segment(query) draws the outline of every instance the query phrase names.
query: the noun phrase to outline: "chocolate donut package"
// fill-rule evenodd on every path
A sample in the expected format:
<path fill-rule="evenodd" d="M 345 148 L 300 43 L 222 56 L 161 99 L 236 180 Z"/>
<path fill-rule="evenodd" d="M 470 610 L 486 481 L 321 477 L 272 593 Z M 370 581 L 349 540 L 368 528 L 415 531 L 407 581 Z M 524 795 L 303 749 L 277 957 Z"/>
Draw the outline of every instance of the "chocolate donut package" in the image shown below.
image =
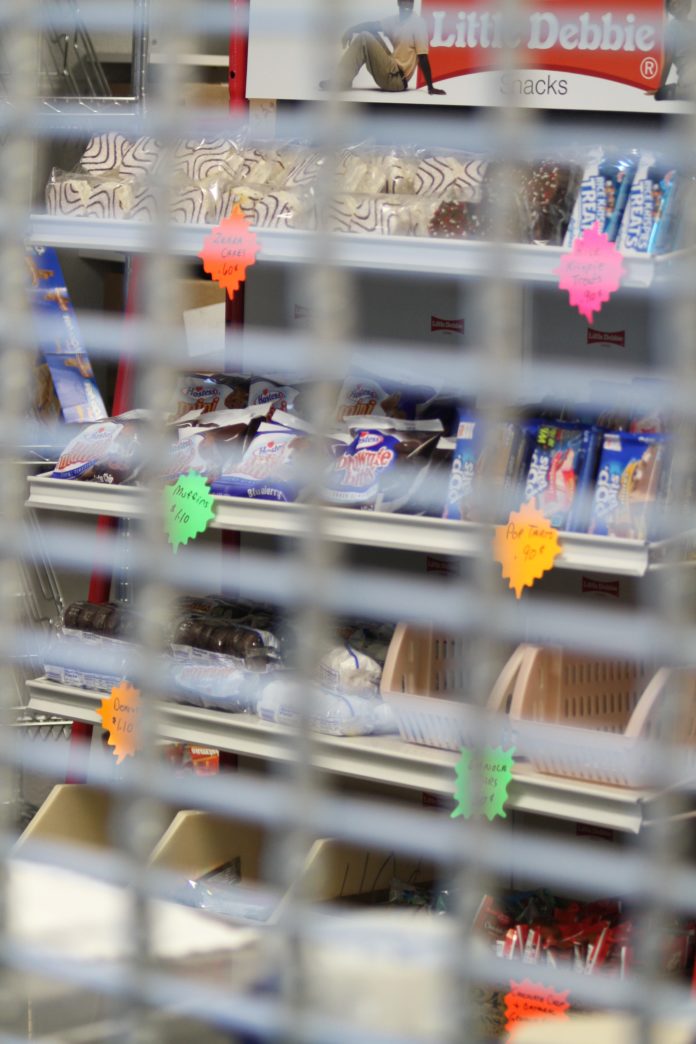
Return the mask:
<path fill-rule="evenodd" d="M 405 421 L 383 418 L 372 418 L 366 424 L 363 418 L 346 418 L 345 422 L 352 438 L 350 444 L 337 447 L 335 459 L 328 471 L 324 496 L 328 503 L 337 506 L 393 512 L 408 509 L 409 502 L 420 495 L 427 480 L 429 468 L 442 431 L 442 424 L 438 421 Z"/>
<path fill-rule="evenodd" d="M 420 385 L 414 380 L 391 378 L 373 375 L 366 371 L 360 371 L 346 378 L 340 391 L 337 407 L 337 419 L 340 424 L 348 418 L 379 416 L 403 420 L 414 420 L 419 418 L 421 411 L 435 401 L 437 388 Z"/>
<path fill-rule="evenodd" d="M 176 400 L 173 412 L 173 420 L 177 420 L 196 410 L 201 414 L 213 413 L 219 410 L 245 409 L 249 404 L 249 379 L 242 376 L 216 374 L 192 373 L 180 376 L 177 382 Z"/>
<path fill-rule="evenodd" d="M 171 449 L 165 477 L 172 479 L 191 470 L 196 471 L 210 479 L 216 478 L 224 472 L 232 469 L 240 462 L 248 444 L 268 412 L 264 404 L 242 410 L 225 410 L 204 414 L 190 423 L 182 424 L 176 429 L 176 440 Z"/>
<path fill-rule="evenodd" d="M 70 441 L 60 455 L 51 477 L 59 479 L 78 479 L 84 481 L 96 481 L 108 484 L 122 484 L 136 480 L 140 467 L 140 436 L 143 414 L 137 410 L 119 417 L 92 424 L 81 429 Z"/>

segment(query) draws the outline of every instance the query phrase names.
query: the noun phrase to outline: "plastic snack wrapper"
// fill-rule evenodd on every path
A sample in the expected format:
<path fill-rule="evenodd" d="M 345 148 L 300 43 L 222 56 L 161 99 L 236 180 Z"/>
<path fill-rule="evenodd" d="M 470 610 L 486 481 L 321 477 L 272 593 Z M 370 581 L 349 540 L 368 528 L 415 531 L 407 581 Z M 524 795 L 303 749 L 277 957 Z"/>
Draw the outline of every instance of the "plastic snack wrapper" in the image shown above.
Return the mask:
<path fill-rule="evenodd" d="M 233 177 L 240 172 L 243 162 L 236 143 L 223 138 L 180 141 L 174 149 L 174 173 L 191 182 L 204 182 L 222 176 Z"/>
<path fill-rule="evenodd" d="M 62 452 L 51 476 L 57 479 L 95 481 L 107 484 L 123 484 L 134 481 L 138 475 L 140 462 L 140 422 L 144 414 L 138 411 L 116 418 L 95 423 L 83 428 L 71 440 Z"/>
<path fill-rule="evenodd" d="M 411 222 L 408 205 L 412 197 L 389 194 L 373 195 L 343 193 L 337 194 L 330 200 L 326 217 L 326 224 L 329 231 L 335 232 L 384 235 L 411 235 Z"/>
<path fill-rule="evenodd" d="M 333 648 L 320 659 L 318 671 L 318 681 L 322 688 L 329 692 L 346 695 L 357 695 L 371 697 L 378 695 L 382 672 L 382 668 L 379 663 L 367 654 L 358 650 L 347 641 L 343 645 Z"/>
<path fill-rule="evenodd" d="M 646 541 L 651 535 L 654 510 L 666 463 L 667 443 L 663 436 L 631 434 L 624 432 L 604 433 L 598 468 L 589 533 Z"/>
<path fill-rule="evenodd" d="M 539 422 L 531 426 L 532 449 L 524 491 L 524 502 L 536 497 L 537 507 L 556 529 L 574 530 L 583 523 L 581 503 L 590 488 L 596 465 L 600 436 L 600 432 L 585 426 L 576 426 L 559 422 L 555 424 Z"/>
<path fill-rule="evenodd" d="M 518 198 L 525 221 L 523 239 L 533 243 L 557 245 L 563 243 L 582 176 L 582 170 L 578 165 L 562 163 L 550 158 L 516 169 L 515 174 Z"/>
<path fill-rule="evenodd" d="M 585 231 L 598 223 L 602 232 L 613 242 L 617 237 L 637 168 L 639 158 L 636 152 L 620 156 L 598 147 L 590 151 L 563 245 L 569 247 Z"/>
<path fill-rule="evenodd" d="M 286 502 L 296 500 L 300 494 L 303 486 L 301 467 L 303 456 L 309 448 L 312 429 L 298 418 L 282 412 L 275 412 L 273 420 L 262 422 L 246 450 L 237 468 L 224 471 L 212 484 L 212 493 L 221 495 Z"/>
<path fill-rule="evenodd" d="M 46 188 L 46 209 L 48 214 L 101 219 L 122 219 L 128 217 L 132 206 L 132 195 L 117 172 L 102 174 L 68 173 L 54 168 Z"/>
<path fill-rule="evenodd" d="M 223 185 L 219 195 L 219 206 L 216 211 L 214 220 L 219 221 L 229 216 L 235 207 L 239 207 L 245 218 L 255 227 L 271 229 L 303 229 L 314 228 L 315 222 L 314 201 L 310 192 L 301 188 L 274 188 L 249 182 L 250 183 Z"/>
<path fill-rule="evenodd" d="M 409 381 L 406 375 L 401 379 L 376 376 L 365 371 L 348 376 L 345 380 L 339 394 L 337 409 L 337 419 L 340 424 L 348 417 L 388 417 L 401 420 L 415 420 L 426 407 L 435 401 L 438 389 L 417 384 L 415 378 Z"/>
<path fill-rule="evenodd" d="M 311 693 L 311 709 L 309 715 L 309 727 L 316 732 L 337 736 L 351 736 L 393 733 L 399 731 L 390 706 L 378 697 L 328 692 L 320 687 L 314 687 Z M 257 707 L 257 714 L 264 720 L 288 726 L 298 726 L 303 717 L 302 708 L 306 704 L 307 686 L 288 673 L 279 673 L 262 688 Z"/>
<path fill-rule="evenodd" d="M 423 153 L 419 155 L 413 178 L 413 191 L 416 196 L 434 196 L 466 202 L 480 202 L 483 198 L 483 188 L 488 170 L 488 161 L 484 158 L 470 154 L 456 154 L 438 155 Z"/>
<path fill-rule="evenodd" d="M 442 424 L 438 421 L 405 421 L 375 418 L 366 423 L 360 418 L 346 418 L 345 422 L 352 438 L 350 444 L 337 447 L 336 458 L 327 473 L 324 497 L 327 503 L 339 506 L 393 512 L 405 509 L 427 480 L 429 467 L 442 431 Z"/>
<path fill-rule="evenodd" d="M 240 462 L 250 440 L 258 429 L 267 413 L 266 407 L 259 406 L 241 410 L 226 410 L 204 414 L 189 424 L 183 423 L 175 429 L 176 439 L 171 448 L 165 477 L 171 480 L 193 469 L 211 479 L 217 478 L 222 472 L 233 468 Z"/>
<path fill-rule="evenodd" d="M 241 376 L 196 373 L 180 376 L 177 382 L 176 401 L 172 417 L 174 421 L 197 409 L 202 414 L 213 413 L 219 410 L 245 409 L 249 404 L 249 379 Z"/>
<path fill-rule="evenodd" d="M 674 221 L 672 208 L 676 201 L 677 173 L 673 166 L 653 153 L 646 152 L 641 154 L 639 165 L 630 191 L 617 242 L 618 248 L 626 255 L 648 255 L 670 248 L 668 232 Z"/>

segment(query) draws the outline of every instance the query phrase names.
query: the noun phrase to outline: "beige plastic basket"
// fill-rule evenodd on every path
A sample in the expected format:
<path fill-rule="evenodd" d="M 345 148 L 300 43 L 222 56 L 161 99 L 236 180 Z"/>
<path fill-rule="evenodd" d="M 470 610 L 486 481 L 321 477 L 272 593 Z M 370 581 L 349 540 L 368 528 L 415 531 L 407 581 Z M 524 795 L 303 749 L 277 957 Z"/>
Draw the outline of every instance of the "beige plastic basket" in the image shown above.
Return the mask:
<path fill-rule="evenodd" d="M 381 689 L 382 695 L 394 710 L 402 737 L 412 743 L 449 750 L 459 750 L 469 742 L 470 733 L 462 697 L 469 687 L 463 675 L 462 660 L 463 639 L 436 632 L 432 629 L 420 629 L 401 623 L 396 628 L 384 666 Z M 513 654 L 503 670 L 487 703 L 487 709 L 499 713 L 507 712 L 512 699 L 513 686 L 527 647 L 521 646 Z"/>
<path fill-rule="evenodd" d="M 644 777 L 646 765 L 638 763 L 635 750 L 636 741 L 651 735 L 656 736 L 662 727 L 660 711 L 671 673 L 661 669 L 653 677 L 647 665 L 628 661 L 591 659 L 557 649 L 527 647 L 516 677 L 510 709 L 510 716 L 518 735 L 519 748 L 536 769 L 550 774 L 618 785 L 634 785 Z M 696 685 L 691 684 L 688 698 L 681 709 L 678 729 L 681 743 L 696 743 Z M 534 727 L 525 728 L 526 722 L 534 723 Z"/>

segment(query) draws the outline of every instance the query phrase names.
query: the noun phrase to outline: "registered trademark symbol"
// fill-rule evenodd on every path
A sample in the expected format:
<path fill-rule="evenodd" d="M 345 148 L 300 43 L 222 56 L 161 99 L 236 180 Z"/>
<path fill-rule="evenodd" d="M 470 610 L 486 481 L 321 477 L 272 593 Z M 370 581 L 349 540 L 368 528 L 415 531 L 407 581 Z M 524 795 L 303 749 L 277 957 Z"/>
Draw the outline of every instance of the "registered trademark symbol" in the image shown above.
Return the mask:
<path fill-rule="evenodd" d="M 656 58 L 649 56 L 647 56 L 642 60 L 640 68 L 642 76 L 647 79 L 654 79 L 658 73 L 659 66 Z"/>

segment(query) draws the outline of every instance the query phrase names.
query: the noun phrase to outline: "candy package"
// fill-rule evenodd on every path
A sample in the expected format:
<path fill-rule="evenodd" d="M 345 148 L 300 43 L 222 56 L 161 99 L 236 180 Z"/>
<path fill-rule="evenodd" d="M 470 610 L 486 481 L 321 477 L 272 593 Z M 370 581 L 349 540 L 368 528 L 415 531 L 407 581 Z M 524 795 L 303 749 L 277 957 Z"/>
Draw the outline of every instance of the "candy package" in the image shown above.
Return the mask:
<path fill-rule="evenodd" d="M 617 237 L 638 164 L 638 154 L 634 152 L 622 156 L 611 153 L 601 147 L 590 151 L 564 243 L 567 248 L 586 230 L 598 223 L 600 230 L 613 242 Z"/>
<path fill-rule="evenodd" d="M 651 534 L 655 504 L 665 468 L 667 444 L 663 436 L 634 434 L 619 432 L 604 434 L 598 468 L 589 533 L 640 540 L 647 540 Z"/>

